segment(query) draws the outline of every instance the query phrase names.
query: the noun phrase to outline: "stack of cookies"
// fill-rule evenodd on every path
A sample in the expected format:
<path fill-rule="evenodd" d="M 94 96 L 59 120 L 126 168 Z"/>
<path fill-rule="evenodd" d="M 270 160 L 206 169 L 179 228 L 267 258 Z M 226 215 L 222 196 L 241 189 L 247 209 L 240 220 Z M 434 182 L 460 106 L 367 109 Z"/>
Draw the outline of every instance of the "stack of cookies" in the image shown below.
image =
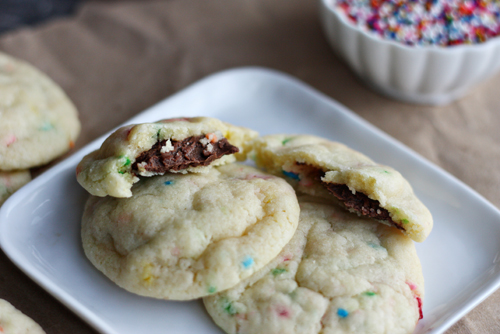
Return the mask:
<path fill-rule="evenodd" d="M 86 204 L 82 221 L 82 240 L 85 253 L 94 266 L 122 288 L 139 295 L 168 300 L 189 300 L 202 298 L 208 312 L 219 326 L 228 333 L 412 333 L 421 315 L 424 287 L 421 267 L 412 240 L 423 241 L 432 230 L 432 218 L 428 210 L 415 196 L 409 183 L 395 169 L 377 164 L 365 156 L 341 144 L 307 135 L 272 135 L 259 137 L 255 131 L 234 126 L 209 117 L 171 119 L 153 123 L 126 126 L 113 133 L 98 150 L 86 156 L 77 167 L 77 180 L 92 195 Z M 234 162 L 246 160 L 247 156 L 253 159 L 259 169 Z"/>
<path fill-rule="evenodd" d="M 9 196 L 31 180 L 30 168 L 41 166 L 53 160 L 66 152 L 74 146 L 74 142 L 79 134 L 80 128 L 76 109 L 60 87 L 44 74 L 30 65 L 0 52 L 0 207 Z M 0 332 L 13 333 L 44 333 L 40 327 L 6 301 L 0 299 Z"/>
<path fill-rule="evenodd" d="M 80 130 L 76 109 L 61 88 L 45 75 L 30 65 L 0 52 L 0 205 L 15 191 L 31 180 L 29 169 L 46 164 L 63 154 L 73 147 Z"/>

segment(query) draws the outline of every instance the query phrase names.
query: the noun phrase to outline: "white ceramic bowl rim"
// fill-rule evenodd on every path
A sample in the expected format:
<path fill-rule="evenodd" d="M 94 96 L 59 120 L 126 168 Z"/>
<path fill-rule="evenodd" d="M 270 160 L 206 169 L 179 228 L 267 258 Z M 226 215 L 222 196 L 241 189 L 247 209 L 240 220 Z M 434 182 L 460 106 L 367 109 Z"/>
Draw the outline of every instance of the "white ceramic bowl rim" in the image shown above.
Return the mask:
<path fill-rule="evenodd" d="M 464 44 L 448 46 L 425 45 L 423 46 L 409 46 L 402 43 L 386 39 L 378 35 L 351 23 L 343 13 L 339 13 L 332 5 L 335 0 L 320 0 L 326 8 L 336 16 L 342 23 L 350 28 L 350 29 L 358 31 L 372 40 L 379 42 L 386 43 L 405 50 L 421 49 L 425 49 L 432 52 L 441 53 L 449 53 L 473 48 L 478 49 L 487 49 L 500 44 L 500 36 L 496 36 L 482 43 L 472 44 Z"/>

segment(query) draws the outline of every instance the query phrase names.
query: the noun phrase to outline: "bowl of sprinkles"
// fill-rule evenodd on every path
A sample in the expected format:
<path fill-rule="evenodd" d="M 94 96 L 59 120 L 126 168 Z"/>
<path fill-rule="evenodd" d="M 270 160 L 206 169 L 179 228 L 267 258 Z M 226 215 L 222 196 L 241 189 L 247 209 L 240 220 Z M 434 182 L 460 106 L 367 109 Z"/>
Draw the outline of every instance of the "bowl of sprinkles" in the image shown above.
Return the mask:
<path fill-rule="evenodd" d="M 347 62 L 357 75 L 375 90 L 389 97 L 411 103 L 438 105 L 445 104 L 463 96 L 472 87 L 497 73 L 500 68 L 500 0 L 321 0 L 321 20 L 328 40 L 336 53 Z"/>

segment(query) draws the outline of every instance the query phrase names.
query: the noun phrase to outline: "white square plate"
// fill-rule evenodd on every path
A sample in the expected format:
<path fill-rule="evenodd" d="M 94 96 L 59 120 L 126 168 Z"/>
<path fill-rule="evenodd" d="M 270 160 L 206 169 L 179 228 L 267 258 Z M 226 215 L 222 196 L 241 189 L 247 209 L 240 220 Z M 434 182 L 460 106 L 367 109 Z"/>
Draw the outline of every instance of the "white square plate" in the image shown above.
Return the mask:
<path fill-rule="evenodd" d="M 127 123 L 146 122 L 176 116 L 210 116 L 258 130 L 261 134 L 280 133 L 309 133 L 342 142 L 366 154 L 378 162 L 392 166 L 400 171 L 412 184 L 418 197 L 428 206 L 434 217 L 434 230 L 425 242 L 417 245 L 426 281 L 426 294 L 424 302 L 424 318 L 419 324 L 416 333 L 441 333 L 489 295 L 500 285 L 500 212 L 491 204 L 464 184 L 334 101 L 289 76 L 269 70 L 254 68 L 245 68 L 226 71 L 206 78 L 136 116 Z M 75 167 L 83 156 L 100 146 L 106 134 L 34 180 L 11 197 L 0 210 L 0 245 L 13 262 L 35 281 L 100 332 L 121 334 L 132 333 L 222 333 L 212 322 L 199 301 L 179 302 L 156 300 L 133 295 L 117 287 L 93 267 L 85 257 L 80 244 L 80 219 L 87 194 L 75 181 Z"/>

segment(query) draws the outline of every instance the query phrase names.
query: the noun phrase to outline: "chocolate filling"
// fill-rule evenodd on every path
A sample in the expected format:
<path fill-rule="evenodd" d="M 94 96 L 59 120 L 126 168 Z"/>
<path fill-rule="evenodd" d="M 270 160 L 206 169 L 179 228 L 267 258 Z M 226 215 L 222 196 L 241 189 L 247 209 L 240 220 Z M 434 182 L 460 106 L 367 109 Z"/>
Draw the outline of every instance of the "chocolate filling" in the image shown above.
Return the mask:
<path fill-rule="evenodd" d="M 387 209 L 380 207 L 379 201 L 371 199 L 366 195 L 360 192 L 355 192 L 354 195 L 347 185 L 324 182 L 320 179 L 325 176 L 325 172 L 321 170 L 305 164 L 297 162 L 296 164 L 300 166 L 307 166 L 308 169 L 306 173 L 309 178 L 316 179 L 348 209 L 355 211 L 362 215 L 378 220 L 386 221 L 390 224 L 401 230 L 405 231 L 405 229 L 399 224 L 392 220 Z"/>
<path fill-rule="evenodd" d="M 138 171 L 138 164 L 147 163 L 142 167 L 147 171 L 162 174 L 170 170 L 177 171 L 190 167 L 207 166 L 213 161 L 225 155 L 232 154 L 239 152 L 238 147 L 232 145 L 224 138 L 214 143 L 205 146 L 199 141 L 206 137 L 202 135 L 187 138 L 181 141 L 171 141 L 172 149 L 168 152 L 161 153 L 162 147 L 166 145 L 167 140 L 159 141 L 149 150 L 142 153 L 137 157 L 135 162 L 132 166 L 132 170 Z"/>
<path fill-rule="evenodd" d="M 379 201 L 371 199 L 365 194 L 357 192 L 354 195 L 347 185 L 322 182 L 323 186 L 338 199 L 343 203 L 346 208 L 354 210 L 365 216 L 379 220 L 385 220 L 399 229 L 404 231 L 404 228 L 392 220 L 387 210 L 380 207 Z"/>

